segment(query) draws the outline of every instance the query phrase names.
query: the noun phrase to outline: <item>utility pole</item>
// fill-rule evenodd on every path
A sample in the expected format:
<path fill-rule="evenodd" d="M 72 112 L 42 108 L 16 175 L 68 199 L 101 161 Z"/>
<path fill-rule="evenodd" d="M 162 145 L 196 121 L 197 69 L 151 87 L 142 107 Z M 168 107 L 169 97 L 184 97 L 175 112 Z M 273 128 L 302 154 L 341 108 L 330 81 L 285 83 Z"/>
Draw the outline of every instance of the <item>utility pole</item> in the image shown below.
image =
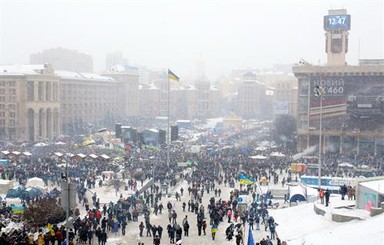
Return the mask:
<path fill-rule="evenodd" d="M 319 97 L 320 108 L 319 115 L 319 145 L 318 160 L 319 158 L 318 167 L 318 188 L 320 191 L 321 187 L 321 178 L 322 158 L 322 118 L 323 110 L 322 112 L 323 107 L 323 103 L 324 89 L 321 84 L 322 83 L 322 79 L 320 79 L 320 85 L 314 87 L 314 95 L 317 97 Z"/>

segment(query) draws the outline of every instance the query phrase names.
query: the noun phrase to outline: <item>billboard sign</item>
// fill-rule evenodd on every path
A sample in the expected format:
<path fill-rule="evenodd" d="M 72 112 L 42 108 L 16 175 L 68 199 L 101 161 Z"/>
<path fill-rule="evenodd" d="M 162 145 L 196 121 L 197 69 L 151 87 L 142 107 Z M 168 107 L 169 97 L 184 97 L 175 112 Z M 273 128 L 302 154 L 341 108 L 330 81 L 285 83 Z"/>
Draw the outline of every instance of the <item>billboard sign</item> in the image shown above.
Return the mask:
<path fill-rule="evenodd" d="M 384 77 L 380 76 L 320 76 L 312 76 L 310 82 L 310 116 L 314 119 L 319 118 L 320 106 L 320 97 L 316 95 L 316 87 L 321 86 L 324 92 L 322 98 L 322 113 L 324 117 L 329 118 L 341 116 L 350 116 L 358 119 L 361 118 L 384 118 Z"/>

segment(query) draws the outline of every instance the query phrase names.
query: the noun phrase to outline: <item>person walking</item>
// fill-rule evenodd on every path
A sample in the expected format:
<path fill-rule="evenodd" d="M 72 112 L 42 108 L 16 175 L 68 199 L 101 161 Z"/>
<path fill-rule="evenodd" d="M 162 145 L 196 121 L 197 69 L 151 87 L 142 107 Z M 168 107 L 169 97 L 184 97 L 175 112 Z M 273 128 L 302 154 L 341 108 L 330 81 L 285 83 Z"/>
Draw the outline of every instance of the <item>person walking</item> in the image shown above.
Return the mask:
<path fill-rule="evenodd" d="M 107 234 L 105 230 L 104 229 L 101 233 L 101 245 L 105 245 L 107 241 Z"/>
<path fill-rule="evenodd" d="M 143 237 L 143 235 L 144 225 L 142 221 L 139 226 L 139 236 L 142 237 Z"/>
<path fill-rule="evenodd" d="M 155 245 L 160 245 L 161 240 L 159 236 L 157 234 L 154 238 L 153 243 Z"/>
<path fill-rule="evenodd" d="M 244 243 L 243 238 L 242 232 L 240 230 L 236 236 L 235 235 L 236 241 L 236 245 L 239 245 Z"/>
<path fill-rule="evenodd" d="M 122 230 L 121 228 L 122 232 L 122 235 L 126 235 L 125 234 L 127 223 L 125 219 L 124 219 L 121 224 Z"/>
<path fill-rule="evenodd" d="M 189 228 L 190 226 L 187 220 L 183 225 L 184 232 L 184 236 L 188 237 L 189 235 Z"/>
<path fill-rule="evenodd" d="M 157 229 L 158 235 L 161 240 L 162 236 L 163 229 L 161 225 L 158 225 Z"/>

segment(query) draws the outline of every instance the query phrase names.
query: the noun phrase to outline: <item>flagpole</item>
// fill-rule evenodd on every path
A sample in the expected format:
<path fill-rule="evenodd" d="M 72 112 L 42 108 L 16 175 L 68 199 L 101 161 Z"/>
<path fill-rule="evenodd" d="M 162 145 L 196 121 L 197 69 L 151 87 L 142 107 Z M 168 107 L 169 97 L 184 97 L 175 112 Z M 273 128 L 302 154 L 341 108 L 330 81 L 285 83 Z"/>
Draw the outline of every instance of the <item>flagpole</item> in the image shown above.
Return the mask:
<path fill-rule="evenodd" d="M 167 155 L 166 159 L 167 167 L 169 167 L 170 161 L 170 82 L 169 75 L 169 70 L 168 68 L 167 75 L 167 84 L 168 93 L 167 98 L 168 102 L 167 103 Z"/>

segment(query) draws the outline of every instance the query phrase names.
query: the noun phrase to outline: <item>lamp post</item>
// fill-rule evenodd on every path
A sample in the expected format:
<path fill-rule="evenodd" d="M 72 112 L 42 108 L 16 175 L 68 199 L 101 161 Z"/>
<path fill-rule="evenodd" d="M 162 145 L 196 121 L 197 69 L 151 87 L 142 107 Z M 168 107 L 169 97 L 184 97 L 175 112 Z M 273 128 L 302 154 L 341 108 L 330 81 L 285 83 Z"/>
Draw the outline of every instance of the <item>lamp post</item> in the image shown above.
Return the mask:
<path fill-rule="evenodd" d="M 155 157 L 154 156 L 150 156 L 149 158 L 151 162 L 152 160 L 152 194 L 151 192 L 152 197 L 150 198 L 152 198 L 151 203 L 152 207 L 154 207 L 155 199 L 155 159 L 154 161 Z"/>
<path fill-rule="evenodd" d="M 318 188 L 320 191 L 321 187 L 321 178 L 322 158 L 322 118 L 323 110 L 322 112 L 323 106 L 323 100 L 324 90 L 322 86 L 321 85 L 321 79 L 320 81 L 320 85 L 316 86 L 315 85 L 314 94 L 317 98 L 318 96 L 320 101 L 319 122 L 319 150 L 318 155 L 319 160 L 318 165 Z"/>

